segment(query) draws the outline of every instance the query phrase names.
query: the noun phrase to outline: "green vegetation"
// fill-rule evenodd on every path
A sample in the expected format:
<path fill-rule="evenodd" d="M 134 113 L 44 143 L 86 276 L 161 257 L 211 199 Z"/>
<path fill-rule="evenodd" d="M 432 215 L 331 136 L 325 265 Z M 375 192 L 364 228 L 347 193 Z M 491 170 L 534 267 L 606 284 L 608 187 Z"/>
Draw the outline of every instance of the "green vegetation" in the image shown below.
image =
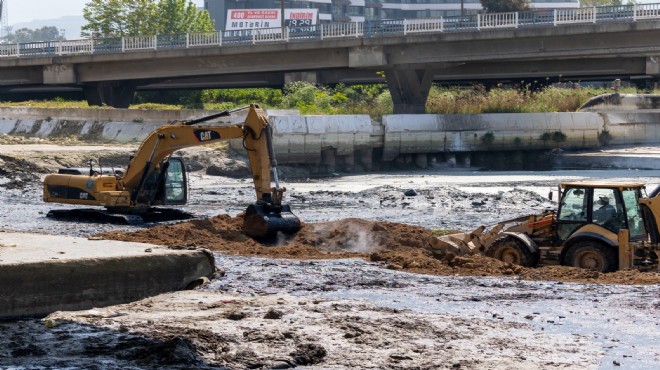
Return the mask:
<path fill-rule="evenodd" d="M 552 141 L 556 143 L 564 142 L 567 138 L 567 137 L 563 132 L 559 131 L 555 131 L 553 132 L 547 132 L 543 133 L 540 137 L 540 140 L 545 141 L 543 142 Z"/>
<path fill-rule="evenodd" d="M 598 137 L 599 142 L 601 145 L 606 146 L 613 140 L 613 136 L 611 134 L 609 130 L 605 129 L 604 130 L 599 132 Z"/>
<path fill-rule="evenodd" d="M 29 42 L 52 41 L 66 40 L 64 36 L 57 27 L 51 26 L 44 26 L 44 27 L 37 29 L 22 28 L 18 29 L 12 33 L 9 33 L 5 38 L 7 43 L 25 43 Z"/>
<path fill-rule="evenodd" d="M 346 86 L 341 84 L 334 87 L 318 86 L 305 82 L 294 82 L 286 85 L 284 89 L 258 88 L 188 91 L 139 92 L 131 109 L 197 109 L 220 110 L 237 108 L 255 102 L 266 108 L 277 109 L 297 109 L 303 114 L 370 114 L 374 119 L 393 112 L 393 105 L 387 86 L 382 84 Z M 550 87 L 536 91 L 498 88 L 487 90 L 481 86 L 477 86 L 469 88 L 432 86 L 426 106 L 426 112 L 433 114 L 521 113 L 542 112 L 574 112 L 591 97 L 610 92 L 612 90 L 589 88 L 565 89 Z M 87 102 L 56 99 L 52 101 L 31 101 L 16 103 L 2 103 L 3 106 L 26 106 L 56 108 L 88 108 Z M 622 90 L 622 93 L 636 93 L 633 88 Z M 556 141 L 562 138 L 549 136 L 547 141 Z"/>
<path fill-rule="evenodd" d="M 527 10 L 529 9 L 529 0 L 479 0 L 485 12 L 490 13 L 496 13 L 515 12 Z"/>
<path fill-rule="evenodd" d="M 480 138 L 480 139 L 483 144 L 489 146 L 494 143 L 495 137 L 494 132 L 490 131 L 486 133 Z"/>
<path fill-rule="evenodd" d="M 118 37 L 180 34 L 192 32 L 214 32 L 214 22 L 206 10 L 199 10 L 195 4 L 188 0 L 143 0 L 139 1 L 125 0 L 92 0 L 83 7 L 83 16 L 88 23 L 82 27 L 82 36 Z"/>

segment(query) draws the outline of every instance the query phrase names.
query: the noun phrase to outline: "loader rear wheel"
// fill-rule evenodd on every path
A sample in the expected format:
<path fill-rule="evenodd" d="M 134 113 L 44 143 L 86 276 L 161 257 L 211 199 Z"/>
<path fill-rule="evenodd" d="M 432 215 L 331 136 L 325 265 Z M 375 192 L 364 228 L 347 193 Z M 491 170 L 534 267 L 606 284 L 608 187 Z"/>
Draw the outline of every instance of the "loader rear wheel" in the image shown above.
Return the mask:
<path fill-rule="evenodd" d="M 521 241 L 512 237 L 506 237 L 496 241 L 490 246 L 486 252 L 487 256 L 509 263 L 516 264 L 526 267 L 535 267 L 538 262 L 538 254 L 531 252 L 527 246 Z"/>
<path fill-rule="evenodd" d="M 592 241 L 580 241 L 572 245 L 567 251 L 564 260 L 565 265 L 596 271 L 604 273 L 616 270 L 618 263 L 618 254 L 615 248 L 606 246 L 600 242 Z"/>

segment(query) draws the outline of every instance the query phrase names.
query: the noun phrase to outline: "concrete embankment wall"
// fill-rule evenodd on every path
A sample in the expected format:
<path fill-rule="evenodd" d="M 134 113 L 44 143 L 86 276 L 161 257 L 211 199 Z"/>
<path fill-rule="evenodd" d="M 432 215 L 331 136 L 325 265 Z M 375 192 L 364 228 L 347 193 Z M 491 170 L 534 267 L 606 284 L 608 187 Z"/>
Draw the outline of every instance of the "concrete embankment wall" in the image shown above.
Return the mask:
<path fill-rule="evenodd" d="M 76 237 L 9 232 L 1 232 L 0 240 L 0 320 L 31 316 L 43 316 L 58 310 L 80 310 L 130 302 L 165 292 L 186 289 L 205 278 L 211 279 L 215 271 L 215 263 L 212 253 L 204 250 L 171 250 L 147 244 L 102 240 L 92 240 Z"/>
<path fill-rule="evenodd" d="M 387 161 L 399 160 L 404 156 L 417 155 L 503 151 L 535 151 L 555 148 L 578 149 L 589 149 L 611 144 L 651 144 L 660 142 L 660 110 L 622 110 L 602 112 L 495 114 L 454 115 L 385 115 L 380 123 L 365 115 L 301 116 L 288 111 L 270 111 L 270 119 L 274 127 L 275 149 L 280 163 L 299 164 L 334 164 L 336 160 L 350 165 L 357 160 L 368 166 L 372 159 Z M 161 125 L 175 121 L 201 117 L 215 112 L 190 110 L 168 111 L 102 109 L 97 110 L 21 108 L 1 108 L 0 113 L 0 134 L 24 135 L 42 137 L 77 136 L 84 140 L 93 140 L 105 142 L 139 142 L 150 132 Z M 234 141 L 232 147 L 242 149 L 240 141 Z M 242 122 L 241 115 L 232 117 L 233 122 Z"/>

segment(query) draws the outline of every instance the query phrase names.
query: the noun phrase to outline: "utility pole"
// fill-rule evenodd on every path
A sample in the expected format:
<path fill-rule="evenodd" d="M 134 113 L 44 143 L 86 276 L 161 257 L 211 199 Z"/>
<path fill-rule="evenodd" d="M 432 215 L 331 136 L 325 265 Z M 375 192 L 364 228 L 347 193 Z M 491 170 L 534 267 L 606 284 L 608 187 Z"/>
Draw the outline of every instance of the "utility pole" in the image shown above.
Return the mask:
<path fill-rule="evenodd" d="M 281 21 L 282 35 L 286 34 L 285 33 L 285 0 L 281 0 Z"/>
<path fill-rule="evenodd" d="M 8 4 L 8 0 L 0 0 L 0 37 L 3 38 L 7 36 L 10 32 L 9 30 L 8 19 L 8 9 L 7 11 Z"/>
<path fill-rule="evenodd" d="M 461 19 L 462 21 L 465 15 L 464 12 L 465 9 L 464 8 L 464 0 L 461 0 Z"/>

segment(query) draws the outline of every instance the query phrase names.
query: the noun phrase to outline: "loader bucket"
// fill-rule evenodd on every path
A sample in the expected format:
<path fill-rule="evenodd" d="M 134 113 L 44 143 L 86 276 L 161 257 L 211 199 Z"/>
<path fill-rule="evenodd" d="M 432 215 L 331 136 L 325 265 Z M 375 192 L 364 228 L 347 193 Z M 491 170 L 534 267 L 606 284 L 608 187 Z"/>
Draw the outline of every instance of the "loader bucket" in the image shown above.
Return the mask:
<path fill-rule="evenodd" d="M 266 204 L 251 204 L 246 210 L 242 229 L 245 234 L 257 240 L 261 241 L 270 242 L 275 240 L 278 233 L 281 232 L 285 234 L 293 234 L 300 230 L 301 223 L 297 216 L 294 215 L 288 205 L 277 206 L 273 206 Z"/>

